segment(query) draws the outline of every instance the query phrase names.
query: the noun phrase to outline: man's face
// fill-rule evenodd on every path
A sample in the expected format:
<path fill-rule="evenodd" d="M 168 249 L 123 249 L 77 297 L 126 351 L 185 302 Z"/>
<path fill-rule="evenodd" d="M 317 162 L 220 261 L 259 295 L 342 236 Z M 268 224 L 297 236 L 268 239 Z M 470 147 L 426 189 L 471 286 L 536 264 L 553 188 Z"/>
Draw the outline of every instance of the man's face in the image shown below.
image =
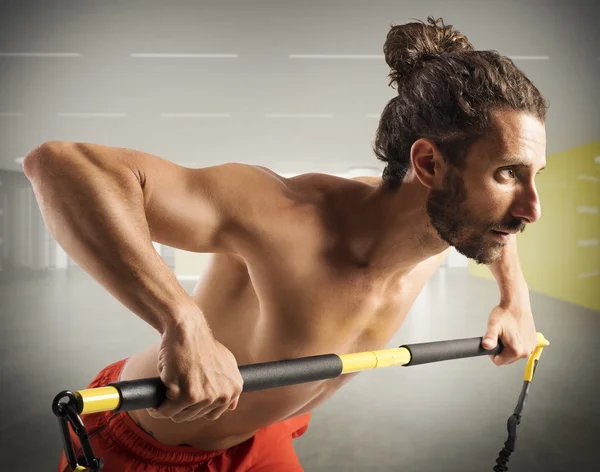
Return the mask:
<path fill-rule="evenodd" d="M 457 251 L 481 264 L 489 264 L 497 260 L 510 237 L 510 233 L 522 232 L 528 223 L 534 223 L 541 215 L 539 201 L 534 179 L 536 175 L 545 165 L 545 126 L 531 115 L 515 112 L 503 112 L 496 115 L 500 131 L 499 136 L 486 138 L 473 145 L 466 159 L 464 168 L 460 170 L 451 166 L 447 167 L 441 187 L 431 189 L 427 203 L 427 210 L 432 225 L 442 240 L 455 247 Z"/>

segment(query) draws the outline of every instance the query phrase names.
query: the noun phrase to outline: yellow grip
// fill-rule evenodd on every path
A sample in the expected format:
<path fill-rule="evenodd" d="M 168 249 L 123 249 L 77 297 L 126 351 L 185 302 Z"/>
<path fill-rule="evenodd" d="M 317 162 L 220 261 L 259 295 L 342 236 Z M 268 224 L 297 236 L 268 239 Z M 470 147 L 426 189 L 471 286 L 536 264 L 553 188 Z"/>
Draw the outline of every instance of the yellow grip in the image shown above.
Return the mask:
<path fill-rule="evenodd" d="M 403 365 L 410 362 L 411 356 L 407 348 L 402 347 L 400 348 L 394 348 L 356 353 L 341 355 L 340 357 L 343 363 L 343 369 L 342 374 L 364 370 L 391 366 L 396 365 Z"/>
<path fill-rule="evenodd" d="M 535 361 L 539 360 L 543 350 L 543 348 L 550 345 L 549 341 L 542 335 L 544 334 L 537 332 L 538 344 L 534 351 L 529 357 L 526 367 L 524 376 L 524 380 L 531 382 L 533 378 L 535 365 Z"/>
<path fill-rule="evenodd" d="M 112 411 L 119 408 L 121 400 L 119 392 L 115 387 L 110 386 L 106 387 L 103 387 L 81 390 L 74 393 L 82 399 L 83 408 L 80 414 L 88 414 L 106 411 Z"/>

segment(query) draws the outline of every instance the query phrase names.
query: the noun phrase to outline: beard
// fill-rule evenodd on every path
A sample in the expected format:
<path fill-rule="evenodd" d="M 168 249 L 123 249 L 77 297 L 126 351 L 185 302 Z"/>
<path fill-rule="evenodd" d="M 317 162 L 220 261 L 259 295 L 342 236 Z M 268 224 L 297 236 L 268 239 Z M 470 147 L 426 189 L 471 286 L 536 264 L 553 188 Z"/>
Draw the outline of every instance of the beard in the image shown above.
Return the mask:
<path fill-rule="evenodd" d="M 430 222 L 440 238 L 447 243 L 455 247 L 458 252 L 479 264 L 489 264 L 495 261 L 500 257 L 504 244 L 500 241 L 489 239 L 494 229 L 502 231 L 524 231 L 524 225 L 520 220 L 513 218 L 506 222 L 483 221 L 471 212 L 467 204 L 467 194 L 463 179 L 457 169 L 450 169 L 445 176 L 442 188 L 431 190 L 426 206 Z"/>

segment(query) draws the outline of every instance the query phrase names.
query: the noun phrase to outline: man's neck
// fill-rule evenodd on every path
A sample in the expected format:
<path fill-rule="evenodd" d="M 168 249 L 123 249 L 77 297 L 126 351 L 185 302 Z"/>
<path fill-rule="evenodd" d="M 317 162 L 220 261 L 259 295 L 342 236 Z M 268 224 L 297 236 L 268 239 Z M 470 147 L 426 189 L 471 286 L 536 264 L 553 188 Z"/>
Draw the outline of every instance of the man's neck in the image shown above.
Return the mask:
<path fill-rule="evenodd" d="M 348 209 L 348 213 L 344 219 L 345 240 L 358 264 L 375 269 L 380 273 L 408 272 L 421 262 L 444 251 L 449 245 L 441 240 L 432 226 L 426 209 L 427 189 L 409 172 L 399 188 L 391 189 L 384 184 L 374 185 L 366 189 Z"/>

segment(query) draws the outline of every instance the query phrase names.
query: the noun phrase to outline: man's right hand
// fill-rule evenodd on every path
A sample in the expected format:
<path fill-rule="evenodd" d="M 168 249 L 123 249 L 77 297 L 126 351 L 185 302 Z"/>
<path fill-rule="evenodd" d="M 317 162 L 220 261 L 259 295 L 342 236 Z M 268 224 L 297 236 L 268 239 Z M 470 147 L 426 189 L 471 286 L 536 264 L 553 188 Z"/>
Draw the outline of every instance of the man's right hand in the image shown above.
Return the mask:
<path fill-rule="evenodd" d="M 243 387 L 243 380 L 240 374 L 235 357 L 227 348 L 213 338 L 201 312 L 188 314 L 184 322 L 167 326 L 162 335 L 158 359 L 158 368 L 161 380 L 167 389 L 166 398 L 156 409 L 147 409 L 151 417 L 159 419 L 172 419 L 176 424 L 201 418 L 209 420 L 217 420 L 226 410 L 235 410 Z"/>

